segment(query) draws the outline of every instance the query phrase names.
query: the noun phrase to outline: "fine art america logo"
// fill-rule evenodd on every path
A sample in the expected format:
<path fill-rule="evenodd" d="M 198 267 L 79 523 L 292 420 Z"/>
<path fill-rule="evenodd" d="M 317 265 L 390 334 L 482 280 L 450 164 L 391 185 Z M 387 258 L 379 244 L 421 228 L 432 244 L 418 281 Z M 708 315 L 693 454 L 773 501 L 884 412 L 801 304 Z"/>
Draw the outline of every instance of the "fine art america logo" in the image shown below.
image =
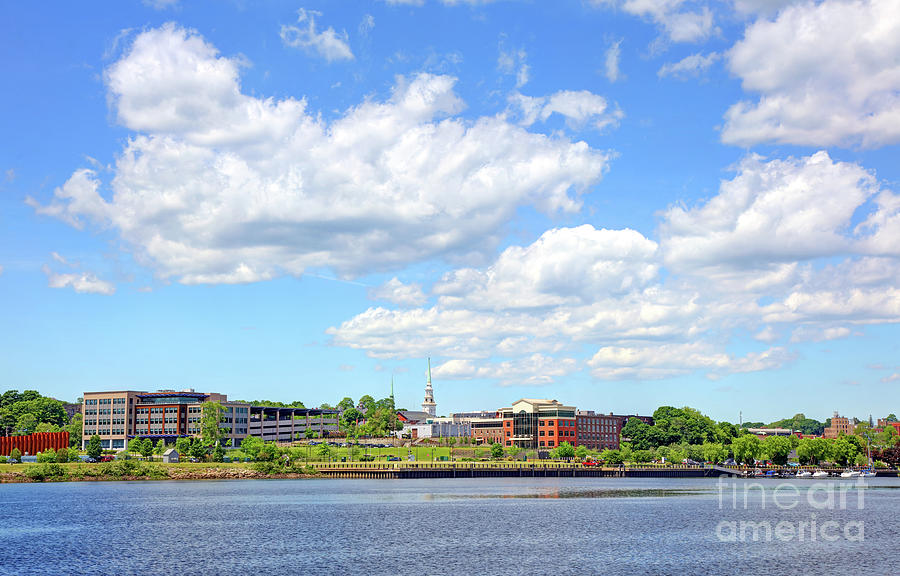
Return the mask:
<path fill-rule="evenodd" d="M 777 484 L 753 482 L 739 482 L 721 476 L 717 484 L 719 510 L 731 509 L 739 519 L 723 519 L 716 526 L 716 537 L 721 542 L 834 542 L 842 539 L 851 542 L 862 542 L 864 538 L 864 521 L 841 519 L 842 511 L 863 510 L 865 506 L 865 481 L 858 477 L 856 482 L 818 482 L 801 486 L 785 482 Z M 754 517 L 747 518 L 748 513 Z"/>

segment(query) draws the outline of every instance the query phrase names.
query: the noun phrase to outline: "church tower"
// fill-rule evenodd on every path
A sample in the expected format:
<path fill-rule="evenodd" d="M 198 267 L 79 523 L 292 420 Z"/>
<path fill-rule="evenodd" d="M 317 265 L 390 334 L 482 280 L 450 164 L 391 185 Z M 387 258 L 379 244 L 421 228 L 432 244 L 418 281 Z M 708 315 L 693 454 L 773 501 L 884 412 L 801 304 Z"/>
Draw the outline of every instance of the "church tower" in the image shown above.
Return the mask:
<path fill-rule="evenodd" d="M 434 400 L 431 376 L 430 363 L 430 358 L 428 358 L 428 372 L 425 393 L 425 399 L 422 405 L 422 411 L 428 413 L 432 418 L 436 416 L 436 404 Z"/>

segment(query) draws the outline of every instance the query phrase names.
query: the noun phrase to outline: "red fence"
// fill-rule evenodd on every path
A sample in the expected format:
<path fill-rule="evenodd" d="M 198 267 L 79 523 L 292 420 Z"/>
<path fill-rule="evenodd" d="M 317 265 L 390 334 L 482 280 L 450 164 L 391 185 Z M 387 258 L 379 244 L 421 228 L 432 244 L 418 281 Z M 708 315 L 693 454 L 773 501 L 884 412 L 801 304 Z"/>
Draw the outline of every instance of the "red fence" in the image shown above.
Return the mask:
<path fill-rule="evenodd" d="M 18 448 L 21 454 L 25 454 L 34 455 L 40 452 L 50 449 L 59 450 L 57 449 L 69 447 L 69 435 L 68 431 L 64 431 L 53 433 L 36 433 L 26 436 L 8 436 L 0 437 L 0 455 L 8 456 L 14 448 Z"/>

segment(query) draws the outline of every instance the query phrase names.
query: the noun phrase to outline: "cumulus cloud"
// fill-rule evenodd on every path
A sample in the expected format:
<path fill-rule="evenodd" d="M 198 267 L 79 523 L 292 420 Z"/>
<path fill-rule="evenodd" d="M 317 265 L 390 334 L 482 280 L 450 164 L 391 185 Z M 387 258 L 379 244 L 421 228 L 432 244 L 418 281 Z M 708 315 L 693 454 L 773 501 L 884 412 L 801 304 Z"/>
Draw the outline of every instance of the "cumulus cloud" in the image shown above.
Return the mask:
<path fill-rule="evenodd" d="M 546 359 L 543 382 L 583 369 L 599 380 L 668 378 L 700 371 L 714 380 L 730 374 L 775 369 L 794 360 L 793 344 L 852 337 L 869 324 L 900 323 L 900 255 L 880 253 L 900 224 L 889 216 L 895 208 L 895 197 L 880 188 L 873 175 L 856 164 L 837 162 L 821 151 L 808 157 L 770 160 L 751 155 L 736 166 L 736 177 L 722 182 L 718 194 L 694 208 L 675 206 L 662 213 L 658 243 L 633 230 L 604 230 L 589 225 L 548 230 L 531 244 L 508 247 L 488 266 L 460 268 L 447 273 L 431 287 L 432 306 L 395 311 L 377 305 L 328 330 L 334 344 L 365 350 L 370 356 L 388 358 L 433 355 L 442 358 L 441 375 L 447 378 L 486 378 L 496 380 L 537 358 Z M 766 349 L 740 353 L 729 351 L 732 343 L 747 337 L 769 344 Z M 509 381 L 524 381 L 524 372 Z"/>
<path fill-rule="evenodd" d="M 589 124 L 599 130 L 618 125 L 624 114 L 616 105 L 611 106 L 604 97 L 592 93 L 586 90 L 579 91 L 560 91 L 545 97 L 532 97 L 523 95 L 517 92 L 510 95 L 509 100 L 518 112 L 521 118 L 520 123 L 525 126 L 529 126 L 538 121 L 547 121 L 552 115 L 557 114 L 565 118 L 567 124 L 570 128 L 579 129 Z"/>
<path fill-rule="evenodd" d="M 416 306 L 421 305 L 426 301 L 426 297 L 419 284 L 405 284 L 395 277 L 383 285 L 369 291 L 369 297 L 373 299 L 388 301 L 403 306 Z"/>
<path fill-rule="evenodd" d="M 721 184 L 719 194 L 703 205 L 692 209 L 675 206 L 664 213 L 660 231 L 667 264 L 674 267 L 769 264 L 846 253 L 853 249 L 854 241 L 848 234 L 854 212 L 879 190 L 874 176 L 856 164 L 833 161 L 823 150 L 807 158 L 765 161 L 755 154 L 739 163 L 737 177 Z"/>
<path fill-rule="evenodd" d="M 605 75 L 610 82 L 616 82 L 619 78 L 620 73 L 619 64 L 621 53 L 621 40 L 618 40 L 610 45 L 605 54 Z"/>
<path fill-rule="evenodd" d="M 336 60 L 353 60 L 354 56 L 349 46 L 349 40 L 346 31 L 338 33 L 331 27 L 319 32 L 316 26 L 316 18 L 323 15 L 319 12 L 306 10 L 301 8 L 298 13 L 297 25 L 282 25 L 280 32 L 281 39 L 286 46 L 305 49 L 316 53 L 330 62 Z"/>
<path fill-rule="evenodd" d="M 768 16 L 773 15 L 778 12 L 782 8 L 792 4 L 798 4 L 808 0 L 734 0 L 734 8 L 738 13 L 748 15 L 759 15 Z"/>
<path fill-rule="evenodd" d="M 792 359 L 791 354 L 779 346 L 759 353 L 750 353 L 744 356 L 737 357 L 721 352 L 710 350 L 706 343 L 695 343 L 655 344 L 632 346 L 611 346 L 601 348 L 588 362 L 594 376 L 598 378 L 611 380 L 618 379 L 659 379 L 687 374 L 699 369 L 705 371 L 710 378 L 716 379 L 723 374 L 753 372 L 780 367 Z"/>
<path fill-rule="evenodd" d="M 713 52 L 705 55 L 697 53 L 688 56 L 677 62 L 664 64 L 657 73 L 659 77 L 672 77 L 678 79 L 685 79 L 689 77 L 698 77 L 704 74 L 720 57 L 719 53 Z"/>
<path fill-rule="evenodd" d="M 757 101 L 740 101 L 726 111 L 722 140 L 727 143 L 748 146 L 764 142 L 817 146 L 859 146 L 872 148 L 900 142 L 900 13 L 894 0 L 826 0 L 818 3 L 808 2 L 785 7 L 774 20 L 758 19 L 747 28 L 745 35 L 727 54 L 729 69 L 741 79 L 744 91 L 760 94 Z"/>
<path fill-rule="evenodd" d="M 93 226 L 116 231 L 142 264 L 152 267 L 159 277 L 190 283 L 252 282 L 287 274 L 300 275 L 308 268 L 329 268 L 345 276 L 382 271 L 433 258 L 474 262 L 487 259 L 499 240 L 499 233 L 520 206 L 531 206 L 549 215 L 579 210 L 579 195 L 597 183 L 608 165 L 608 156 L 581 142 L 533 133 L 497 115 L 465 120 L 456 116 L 464 104 L 453 91 L 453 77 L 424 74 L 398 80 L 388 100 L 368 99 L 329 123 L 299 99 L 264 99 L 242 94 L 239 77 L 240 61 L 222 56 L 197 33 L 170 25 L 138 34 L 128 52 L 105 72 L 117 122 L 133 132 L 112 169 L 113 177 L 107 184 L 94 170 L 77 170 L 46 203 L 27 199 L 37 212 L 59 218 L 76 227 Z"/>
<path fill-rule="evenodd" d="M 58 273 L 52 271 L 49 267 L 45 266 L 41 269 L 48 278 L 48 286 L 52 288 L 72 288 L 75 292 L 81 293 L 111 295 L 115 293 L 115 285 L 100 279 L 90 272 Z"/>

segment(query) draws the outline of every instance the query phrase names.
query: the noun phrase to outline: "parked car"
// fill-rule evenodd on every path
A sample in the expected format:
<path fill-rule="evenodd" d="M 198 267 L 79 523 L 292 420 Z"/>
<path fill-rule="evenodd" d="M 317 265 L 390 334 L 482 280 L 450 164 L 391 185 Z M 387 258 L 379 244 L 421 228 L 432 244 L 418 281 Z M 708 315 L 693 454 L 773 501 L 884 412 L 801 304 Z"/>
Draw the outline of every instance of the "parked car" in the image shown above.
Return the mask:
<path fill-rule="evenodd" d="M 396 456 L 390 456 L 386 459 L 389 461 L 399 461 L 402 459 Z"/>
<path fill-rule="evenodd" d="M 582 463 L 582 465 L 588 467 L 593 467 L 597 466 L 597 462 L 593 460 L 587 460 Z"/>

